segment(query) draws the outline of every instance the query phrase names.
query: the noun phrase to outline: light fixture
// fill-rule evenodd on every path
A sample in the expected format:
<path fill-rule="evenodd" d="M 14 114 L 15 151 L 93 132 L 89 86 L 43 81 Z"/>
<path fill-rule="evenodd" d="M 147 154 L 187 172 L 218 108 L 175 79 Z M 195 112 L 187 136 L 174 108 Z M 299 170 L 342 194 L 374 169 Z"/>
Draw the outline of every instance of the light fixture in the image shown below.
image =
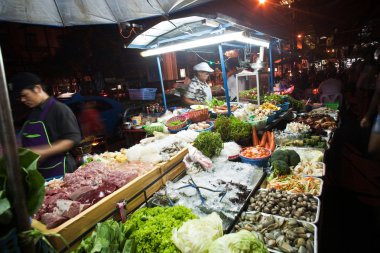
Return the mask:
<path fill-rule="evenodd" d="M 256 45 L 258 46 L 269 47 L 269 42 L 265 40 L 245 36 L 243 32 L 231 32 L 233 33 L 228 33 L 211 37 L 194 40 L 171 45 L 151 49 L 141 52 L 141 56 L 145 57 L 183 50 L 188 49 L 205 46 L 226 42 L 231 41 L 239 41 L 244 43 Z"/>
<path fill-rule="evenodd" d="M 214 20 L 208 19 L 204 19 L 206 20 L 202 20 L 202 24 L 210 27 L 214 27 L 215 28 L 220 26 L 220 23 Z"/>

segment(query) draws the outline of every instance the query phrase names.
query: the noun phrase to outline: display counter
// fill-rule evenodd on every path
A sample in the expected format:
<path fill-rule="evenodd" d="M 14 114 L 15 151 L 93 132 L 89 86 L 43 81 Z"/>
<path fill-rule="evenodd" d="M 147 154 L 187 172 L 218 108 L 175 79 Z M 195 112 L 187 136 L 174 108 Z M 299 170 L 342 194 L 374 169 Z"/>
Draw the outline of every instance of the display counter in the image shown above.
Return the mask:
<path fill-rule="evenodd" d="M 116 191 L 105 197 L 98 202 L 76 216 L 57 227 L 52 229 L 47 229 L 46 226 L 39 221 L 32 219 L 32 227 L 37 229 L 46 234 L 58 234 L 63 237 L 70 246 L 74 245 L 77 241 L 82 239 L 84 235 L 91 231 L 97 223 L 110 217 L 117 212 L 117 202 L 126 201 L 127 205 L 127 212 L 133 211 L 143 203 L 167 182 L 177 176 L 184 170 L 184 166 L 182 163 L 183 158 L 188 152 L 186 148 L 165 163 L 158 164 L 154 169 L 130 182 Z M 57 251 L 65 251 L 65 245 L 61 238 L 55 236 L 51 236 L 47 238 L 49 241 Z"/>

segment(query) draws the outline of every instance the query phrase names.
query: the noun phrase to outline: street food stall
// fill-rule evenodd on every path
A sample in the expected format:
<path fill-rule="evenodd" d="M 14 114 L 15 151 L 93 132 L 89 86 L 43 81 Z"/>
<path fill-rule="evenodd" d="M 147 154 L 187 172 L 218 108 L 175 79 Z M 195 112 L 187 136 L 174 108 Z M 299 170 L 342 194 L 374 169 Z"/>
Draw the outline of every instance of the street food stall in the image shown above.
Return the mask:
<path fill-rule="evenodd" d="M 225 65 L 224 48 L 242 48 L 259 47 L 260 51 L 259 56 L 256 61 L 251 63 L 249 58 L 245 63 L 252 64 L 255 72 L 258 77 L 259 71 L 263 66 L 264 52 L 264 48 L 269 49 L 269 65 L 273 66 L 272 59 L 271 43 L 280 39 L 262 33 L 251 28 L 241 25 L 238 21 L 226 16 L 218 16 L 213 18 L 198 16 L 191 16 L 183 18 L 175 19 L 168 21 L 163 21 L 136 37 L 127 47 L 132 48 L 142 49 L 141 55 L 144 57 L 157 56 L 157 64 L 160 78 L 163 102 L 166 111 L 167 109 L 164 84 L 163 80 L 160 55 L 167 53 L 188 50 L 190 51 L 196 48 L 213 47 L 218 46 L 219 60 L 222 72 L 223 80 L 223 84 L 226 96 L 226 102 L 229 116 L 231 114 L 230 103 L 228 92 L 227 79 L 227 74 Z M 270 81 L 270 91 L 273 91 L 273 72 L 271 72 Z M 259 77 L 255 85 L 259 86 Z M 246 55 L 243 60 L 247 60 Z"/>

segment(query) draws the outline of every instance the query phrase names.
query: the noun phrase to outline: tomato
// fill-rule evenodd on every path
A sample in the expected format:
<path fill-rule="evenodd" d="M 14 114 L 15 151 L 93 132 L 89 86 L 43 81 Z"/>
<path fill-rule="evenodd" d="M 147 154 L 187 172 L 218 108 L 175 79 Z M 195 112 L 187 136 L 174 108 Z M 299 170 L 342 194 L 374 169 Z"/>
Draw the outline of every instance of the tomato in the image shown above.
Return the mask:
<path fill-rule="evenodd" d="M 251 147 L 247 148 L 241 152 L 241 155 L 248 158 L 252 159 L 256 159 L 268 157 L 271 153 L 270 152 L 268 149 L 261 147 L 257 146 L 255 147 Z"/>

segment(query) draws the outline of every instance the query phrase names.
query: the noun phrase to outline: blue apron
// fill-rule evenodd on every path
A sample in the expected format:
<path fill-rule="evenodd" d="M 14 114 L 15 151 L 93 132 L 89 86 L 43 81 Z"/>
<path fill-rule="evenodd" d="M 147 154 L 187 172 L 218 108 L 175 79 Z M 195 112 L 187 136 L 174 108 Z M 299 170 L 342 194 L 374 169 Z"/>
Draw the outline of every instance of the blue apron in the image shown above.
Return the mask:
<path fill-rule="evenodd" d="M 47 145 L 51 145 L 49 138 L 44 122 L 43 122 L 48 111 L 54 104 L 56 102 L 54 98 L 50 98 L 40 116 L 38 121 L 26 121 L 21 131 L 22 136 L 21 137 L 23 147 L 31 147 L 49 144 Z M 39 171 L 45 178 L 49 178 L 56 177 L 64 175 L 65 171 L 66 155 L 64 154 L 59 154 L 54 156 L 49 157 L 39 164 Z"/>

